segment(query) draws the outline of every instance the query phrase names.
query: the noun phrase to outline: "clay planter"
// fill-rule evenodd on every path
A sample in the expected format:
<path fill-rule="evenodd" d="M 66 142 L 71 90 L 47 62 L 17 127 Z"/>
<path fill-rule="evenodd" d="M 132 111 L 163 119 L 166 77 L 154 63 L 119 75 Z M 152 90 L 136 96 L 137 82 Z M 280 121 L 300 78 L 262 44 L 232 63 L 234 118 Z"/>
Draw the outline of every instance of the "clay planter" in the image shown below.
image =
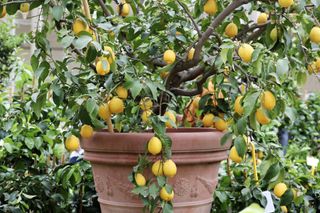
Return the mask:
<path fill-rule="evenodd" d="M 177 174 L 174 178 L 170 178 L 170 182 L 174 188 L 175 195 L 173 203 L 175 213 L 209 213 L 213 199 L 212 195 L 217 184 L 218 172 L 219 166 L 221 161 L 227 158 L 227 151 L 230 146 L 230 142 L 223 146 L 220 145 L 220 139 L 224 134 L 213 129 L 201 128 L 180 128 L 170 130 L 167 133 L 173 142 L 172 148 L 173 154 L 173 159 L 177 166 L 178 170 Z M 137 196 L 132 194 L 133 184 L 129 182 L 128 177 L 134 165 L 136 165 L 139 154 L 144 152 L 147 141 L 154 135 L 150 132 L 138 133 L 118 133 L 96 132 L 91 139 L 82 141 L 82 146 L 85 151 L 83 159 L 90 160 L 93 170 L 95 186 L 97 191 L 102 212 L 107 213 L 141 213 L 143 205 Z M 151 176 L 149 171 L 145 171 L 145 176 Z"/>

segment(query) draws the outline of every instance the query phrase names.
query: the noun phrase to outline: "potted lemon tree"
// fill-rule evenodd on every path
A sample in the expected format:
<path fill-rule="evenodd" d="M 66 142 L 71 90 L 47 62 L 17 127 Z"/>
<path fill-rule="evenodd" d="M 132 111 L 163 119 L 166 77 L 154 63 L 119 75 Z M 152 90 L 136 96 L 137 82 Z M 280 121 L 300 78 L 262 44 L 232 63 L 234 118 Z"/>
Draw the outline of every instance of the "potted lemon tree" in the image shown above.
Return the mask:
<path fill-rule="evenodd" d="M 273 122 L 273 118 L 288 114 L 291 100 L 298 96 L 290 89 L 305 81 L 308 73 L 317 73 L 320 69 L 320 61 L 317 57 L 320 40 L 319 14 L 315 12 L 319 5 L 305 1 L 281 0 L 277 1 L 225 0 L 165 0 L 161 1 L 141 0 L 53 1 L 36 0 L 30 1 L 6 1 L 1 4 L 1 17 L 38 8 L 40 27 L 30 34 L 36 49 L 30 61 L 34 74 L 34 81 L 37 87 L 32 97 L 34 114 L 41 119 L 42 113 L 41 108 L 47 100 L 52 102 L 64 112 L 65 147 L 70 151 L 79 149 L 80 144 L 85 151 L 84 158 L 91 162 L 102 212 L 178 212 L 210 212 L 213 192 L 217 183 L 219 162 L 227 158 L 227 152 L 233 140 L 229 158 L 235 163 L 241 163 L 250 149 L 254 154 L 254 143 L 249 140 L 254 132 Z M 53 30 L 65 51 L 64 60 L 57 60 L 53 56 L 48 36 Z M 260 181 L 254 164 L 253 182 Z"/>

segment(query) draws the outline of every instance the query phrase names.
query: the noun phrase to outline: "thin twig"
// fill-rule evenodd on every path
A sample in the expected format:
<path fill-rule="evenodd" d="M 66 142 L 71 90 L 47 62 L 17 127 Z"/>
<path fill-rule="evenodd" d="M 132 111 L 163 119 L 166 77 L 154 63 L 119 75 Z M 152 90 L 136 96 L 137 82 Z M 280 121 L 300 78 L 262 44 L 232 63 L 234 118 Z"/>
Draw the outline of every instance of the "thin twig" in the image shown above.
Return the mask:
<path fill-rule="evenodd" d="M 177 0 L 178 4 L 182 7 L 189 18 L 194 26 L 194 27 L 198 34 L 199 38 L 201 37 L 201 32 L 193 17 L 192 16 L 189 11 L 188 8 L 186 8 L 184 4 L 179 1 L 181 0 Z"/>

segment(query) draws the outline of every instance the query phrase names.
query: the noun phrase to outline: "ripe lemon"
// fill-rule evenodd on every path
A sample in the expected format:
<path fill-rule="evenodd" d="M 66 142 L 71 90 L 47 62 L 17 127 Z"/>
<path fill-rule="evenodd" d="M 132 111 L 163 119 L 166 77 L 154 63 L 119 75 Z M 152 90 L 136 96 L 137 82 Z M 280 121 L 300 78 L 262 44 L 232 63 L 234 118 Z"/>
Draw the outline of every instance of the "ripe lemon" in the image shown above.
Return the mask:
<path fill-rule="evenodd" d="M 28 3 L 21 3 L 20 6 L 20 11 L 24 13 L 29 12 L 30 6 L 30 4 Z"/>
<path fill-rule="evenodd" d="M 274 194 L 279 198 L 286 192 L 287 188 L 286 184 L 284 183 L 279 183 L 275 185 L 274 190 Z"/>
<path fill-rule="evenodd" d="M 288 211 L 288 210 L 286 206 L 282 206 L 280 207 L 282 212 L 285 213 L 289 212 Z"/>
<path fill-rule="evenodd" d="M 318 73 L 320 70 L 320 58 L 317 58 L 317 59 L 315 63 Z"/>
<path fill-rule="evenodd" d="M 318 26 L 314 27 L 313 27 L 310 32 L 309 36 L 311 41 L 318 44 L 320 43 L 320 27 L 316 27 Z"/>
<path fill-rule="evenodd" d="M 80 143 L 79 138 L 73 135 L 70 136 L 66 139 L 65 144 L 66 149 L 70 152 L 78 150 L 80 146 Z"/>
<path fill-rule="evenodd" d="M 146 97 L 142 99 L 141 100 L 139 103 L 140 108 L 145 111 L 149 110 L 153 107 L 153 103 L 151 99 L 148 97 Z"/>
<path fill-rule="evenodd" d="M 110 46 L 104 46 L 104 51 L 106 51 L 110 54 L 107 56 L 107 59 L 110 65 L 111 64 L 115 61 L 115 54 Z"/>
<path fill-rule="evenodd" d="M 202 121 L 204 127 L 212 127 L 214 122 L 214 115 L 211 113 L 206 114 L 203 118 Z"/>
<path fill-rule="evenodd" d="M 151 169 L 153 174 L 156 176 L 163 176 L 163 162 L 160 160 L 158 160 L 153 164 Z"/>
<path fill-rule="evenodd" d="M 260 14 L 257 19 L 257 24 L 260 25 L 265 24 L 267 22 L 268 18 L 268 14 L 264 13 L 260 13 Z"/>
<path fill-rule="evenodd" d="M 317 70 L 316 62 L 312 62 L 312 63 L 308 65 L 307 70 L 308 68 L 308 73 L 311 74 L 316 72 Z"/>
<path fill-rule="evenodd" d="M 265 109 L 270 110 L 274 109 L 274 108 L 276 104 L 276 100 L 273 94 L 269 91 L 264 91 L 261 100 L 262 105 Z"/>
<path fill-rule="evenodd" d="M 93 133 L 93 129 L 90 125 L 86 125 L 86 124 L 82 126 L 80 131 L 80 135 L 84 138 L 88 138 L 92 137 Z"/>
<path fill-rule="evenodd" d="M 140 173 L 136 173 L 135 176 L 135 181 L 138 186 L 145 186 L 146 184 L 146 180 L 144 176 Z"/>
<path fill-rule="evenodd" d="M 101 60 L 100 58 L 96 64 L 96 70 L 99 75 L 103 76 L 109 73 L 110 71 L 110 65 L 108 61 L 104 58 L 101 58 Z"/>
<path fill-rule="evenodd" d="M 73 22 L 73 24 L 72 29 L 73 27 L 73 32 L 76 36 L 77 35 L 81 32 L 84 31 L 89 31 L 89 27 L 82 19 L 78 18 Z"/>
<path fill-rule="evenodd" d="M 243 107 L 241 105 L 241 101 L 243 97 L 244 96 L 238 96 L 235 101 L 234 107 L 234 111 L 240 115 L 242 115 L 244 111 Z"/>
<path fill-rule="evenodd" d="M 216 13 L 218 9 L 218 8 L 217 4 L 215 0 L 208 0 L 205 4 L 203 8 L 203 11 L 209 15 L 213 15 L 216 14 Z"/>
<path fill-rule="evenodd" d="M 293 197 L 293 199 L 296 199 L 297 197 L 297 191 L 294 189 L 292 189 Z"/>
<path fill-rule="evenodd" d="M 109 105 L 107 103 L 103 103 L 105 104 L 100 105 L 98 111 L 99 116 L 104 120 L 107 120 L 111 115 L 109 108 Z"/>
<path fill-rule="evenodd" d="M 258 108 L 260 109 L 257 109 L 256 114 L 255 112 L 256 120 L 262 125 L 264 125 L 269 123 L 270 121 L 270 120 L 262 108 Z"/>
<path fill-rule="evenodd" d="M 272 41 L 276 41 L 278 36 L 278 32 L 276 27 L 272 29 L 270 33 L 270 37 Z"/>
<path fill-rule="evenodd" d="M 242 161 L 242 157 L 239 156 L 235 146 L 233 146 L 230 151 L 229 156 L 230 159 L 236 163 L 241 163 Z"/>
<path fill-rule="evenodd" d="M 118 7 L 118 12 L 120 16 L 125 17 L 129 15 L 130 11 L 130 5 L 127 3 L 123 3 L 125 4 L 121 4 L 123 5 Z"/>
<path fill-rule="evenodd" d="M 0 18 L 1 18 L 5 17 L 7 13 L 6 11 L 6 7 L 4 5 L 2 8 L 2 13 L 1 11 Z"/>
<path fill-rule="evenodd" d="M 249 44 L 245 43 L 242 43 L 238 51 L 238 54 L 243 61 L 248 63 L 249 62 L 251 61 L 252 57 L 252 55 L 254 51 L 253 47 Z"/>
<path fill-rule="evenodd" d="M 122 99 L 127 99 L 128 95 L 128 91 L 125 87 L 121 86 L 118 86 L 115 91 L 118 97 Z"/>
<path fill-rule="evenodd" d="M 163 165 L 163 172 L 166 177 L 171 177 L 171 178 L 175 176 L 177 172 L 177 168 L 175 163 L 170 159 L 171 160 L 166 160 Z"/>
<path fill-rule="evenodd" d="M 284 8 L 288 8 L 289 7 L 294 3 L 293 0 L 278 0 L 279 5 Z"/>
<path fill-rule="evenodd" d="M 237 25 L 233 23 L 229 23 L 226 27 L 225 29 L 225 33 L 228 37 L 232 38 L 236 36 L 238 33 L 238 29 Z"/>
<path fill-rule="evenodd" d="M 264 157 L 264 153 L 261 151 L 258 152 L 258 157 L 259 159 L 263 159 Z"/>
<path fill-rule="evenodd" d="M 148 143 L 148 152 L 152 154 L 152 155 L 156 155 L 160 153 L 162 149 L 162 143 L 159 138 L 154 136 L 154 137 L 151 138 Z"/>
<path fill-rule="evenodd" d="M 225 131 L 228 127 L 228 125 L 226 121 L 220 118 L 219 117 L 215 123 L 215 128 L 220 131 Z"/>
<path fill-rule="evenodd" d="M 109 105 L 109 109 L 112 114 L 116 114 L 121 113 L 124 111 L 124 104 L 123 100 L 117 97 L 114 97 L 110 100 Z"/>
<path fill-rule="evenodd" d="M 172 190 L 173 191 L 169 194 L 166 189 L 167 188 L 163 187 L 162 188 L 160 191 L 160 198 L 165 201 L 171 201 L 174 197 L 174 191 Z"/>
<path fill-rule="evenodd" d="M 193 100 L 192 104 L 195 109 L 198 109 L 199 107 L 199 102 L 201 98 L 200 96 L 196 96 Z"/>
<path fill-rule="evenodd" d="M 171 64 L 175 62 L 176 58 L 176 55 L 174 51 L 170 50 L 167 50 L 164 52 L 163 59 L 167 64 Z"/>
<path fill-rule="evenodd" d="M 165 116 L 167 116 L 169 120 L 168 121 L 167 120 L 165 124 L 167 128 L 172 128 L 173 126 L 172 127 L 171 122 L 174 123 L 176 123 L 176 117 L 175 113 L 171 111 L 167 111 L 164 115 Z"/>
<path fill-rule="evenodd" d="M 187 59 L 188 61 L 192 60 L 194 56 L 195 50 L 194 48 L 191 48 L 188 53 Z"/>
<path fill-rule="evenodd" d="M 152 110 L 145 110 L 147 111 L 143 111 L 141 115 L 141 118 L 144 123 L 148 123 L 149 121 L 149 117 L 152 113 Z"/>

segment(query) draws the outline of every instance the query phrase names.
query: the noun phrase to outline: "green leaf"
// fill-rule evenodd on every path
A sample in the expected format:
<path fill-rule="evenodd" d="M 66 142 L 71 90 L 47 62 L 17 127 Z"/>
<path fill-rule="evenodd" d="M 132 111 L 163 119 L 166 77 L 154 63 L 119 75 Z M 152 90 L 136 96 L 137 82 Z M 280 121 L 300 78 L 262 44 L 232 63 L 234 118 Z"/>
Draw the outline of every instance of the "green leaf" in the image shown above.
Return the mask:
<path fill-rule="evenodd" d="M 287 58 L 283 58 L 285 59 L 279 59 L 276 64 L 276 71 L 279 77 L 282 78 L 286 77 L 287 74 L 289 70 L 289 62 Z"/>
<path fill-rule="evenodd" d="M 257 101 L 259 96 L 260 96 L 260 92 L 256 91 L 257 92 L 250 93 L 247 95 L 245 97 L 243 101 L 244 115 L 245 116 L 247 116 L 252 113 L 253 110 Z"/>
<path fill-rule="evenodd" d="M 234 144 L 236 148 L 237 152 L 240 157 L 243 157 L 245 154 L 247 150 L 246 142 L 245 141 L 242 135 L 240 135 L 236 137 L 234 141 Z"/>
<path fill-rule="evenodd" d="M 146 84 L 147 86 L 150 90 L 152 94 L 153 99 L 154 99 L 156 100 L 158 96 L 157 87 L 153 82 L 148 80 L 147 82 L 146 80 Z"/>
<path fill-rule="evenodd" d="M 91 98 L 86 101 L 86 106 L 85 104 L 86 109 L 90 116 L 94 113 L 93 112 L 97 111 L 98 110 L 98 106 L 95 100 Z M 91 117 L 95 117 L 95 115 L 94 115 Z"/>
<path fill-rule="evenodd" d="M 292 203 L 294 196 L 291 188 L 287 189 L 285 193 L 281 196 L 280 205 L 285 206 L 290 205 Z"/>
<path fill-rule="evenodd" d="M 78 39 L 74 40 L 73 43 L 76 49 L 82 49 L 88 45 L 88 43 L 92 41 L 92 37 L 88 35 L 81 35 Z"/>
<path fill-rule="evenodd" d="M 86 51 L 86 62 L 89 63 L 90 63 L 95 60 L 98 54 L 98 53 L 94 45 L 88 45 L 88 47 Z M 103 66 L 105 66 L 105 63 L 103 63 Z M 108 67 L 102 67 L 105 69 Z"/>
<path fill-rule="evenodd" d="M 6 141 L 3 145 L 4 147 L 7 151 L 8 152 L 11 154 L 13 153 L 13 148 L 11 144 L 10 143 L 6 143 Z"/>
<path fill-rule="evenodd" d="M 231 132 L 227 132 L 227 133 L 222 136 L 224 137 L 221 137 L 220 142 L 220 143 L 222 146 L 226 144 L 232 136 L 233 134 Z"/>
<path fill-rule="evenodd" d="M 140 186 L 135 188 L 131 191 L 133 194 L 142 195 L 143 197 L 147 197 L 149 193 L 148 187 L 146 186 Z"/>
<path fill-rule="evenodd" d="M 270 166 L 265 175 L 263 179 L 267 182 L 272 179 L 279 174 L 280 168 L 280 166 L 278 162 Z"/>
<path fill-rule="evenodd" d="M 65 48 L 69 47 L 72 43 L 74 41 L 75 37 L 67 35 L 68 36 L 63 37 L 60 43 L 61 43 L 61 45 Z"/>
<path fill-rule="evenodd" d="M 131 93 L 131 94 L 134 99 L 138 96 L 143 88 L 143 86 L 140 82 L 139 80 L 135 80 L 129 83 L 127 82 L 125 85 L 126 88 L 131 88 L 129 89 Z"/>
<path fill-rule="evenodd" d="M 34 146 L 34 142 L 32 138 L 25 138 L 25 143 L 28 148 L 28 149 L 32 150 Z"/>
<path fill-rule="evenodd" d="M 166 182 L 166 177 L 164 176 L 158 176 L 157 178 L 157 182 L 160 187 L 161 187 L 165 186 Z"/>
<path fill-rule="evenodd" d="M 149 194 L 154 200 L 158 195 L 160 190 L 155 183 L 154 183 L 150 185 L 149 188 Z"/>
<path fill-rule="evenodd" d="M 238 134 L 242 134 L 241 135 L 245 133 L 246 132 L 247 122 L 247 117 L 243 117 L 239 119 L 236 124 L 238 132 Z"/>
<path fill-rule="evenodd" d="M 166 202 L 164 205 L 163 210 L 162 212 L 165 213 L 173 213 L 174 211 L 173 212 L 173 207 L 171 203 Z"/>
<path fill-rule="evenodd" d="M 61 6 L 54 6 L 52 9 L 52 14 L 54 18 L 56 21 L 60 21 L 63 15 L 63 10 L 65 9 Z"/>

